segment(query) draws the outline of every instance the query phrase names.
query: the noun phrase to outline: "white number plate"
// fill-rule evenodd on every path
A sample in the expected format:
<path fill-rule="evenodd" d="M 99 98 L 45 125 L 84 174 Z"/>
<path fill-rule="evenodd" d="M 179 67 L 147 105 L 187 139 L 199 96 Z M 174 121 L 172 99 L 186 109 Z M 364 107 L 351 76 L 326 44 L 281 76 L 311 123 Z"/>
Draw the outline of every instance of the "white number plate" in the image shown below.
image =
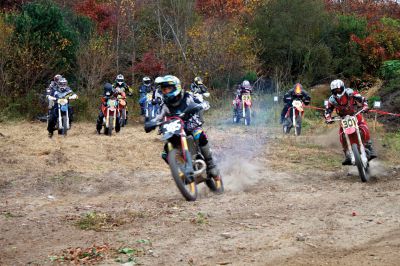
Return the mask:
<path fill-rule="evenodd" d="M 346 117 L 342 120 L 342 125 L 343 129 L 345 129 L 355 127 L 357 126 L 357 121 L 356 117 L 350 116 Z"/>

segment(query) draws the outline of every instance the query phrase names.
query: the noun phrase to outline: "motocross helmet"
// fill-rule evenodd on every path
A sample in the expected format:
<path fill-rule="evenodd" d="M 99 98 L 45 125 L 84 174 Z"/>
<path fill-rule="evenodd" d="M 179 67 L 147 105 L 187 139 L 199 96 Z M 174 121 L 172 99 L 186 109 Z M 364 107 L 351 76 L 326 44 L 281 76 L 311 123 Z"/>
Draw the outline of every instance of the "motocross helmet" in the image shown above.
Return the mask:
<path fill-rule="evenodd" d="M 56 75 L 55 75 L 53 79 L 56 84 L 58 84 L 60 79 L 63 77 L 59 74 L 58 74 Z"/>
<path fill-rule="evenodd" d="M 124 82 L 124 76 L 122 74 L 119 74 L 118 76 L 117 74 L 116 81 L 119 86 L 123 86 L 122 85 Z"/>
<path fill-rule="evenodd" d="M 142 83 L 146 86 L 149 86 L 151 83 L 151 79 L 149 77 L 145 76 L 142 81 L 144 82 Z"/>
<path fill-rule="evenodd" d="M 251 87 L 249 80 L 248 82 L 248 80 L 244 80 L 241 85 L 243 87 L 241 88 L 248 89 Z"/>
<path fill-rule="evenodd" d="M 294 94 L 298 96 L 300 96 L 302 94 L 303 88 L 301 84 L 300 83 L 296 83 L 294 87 Z"/>
<path fill-rule="evenodd" d="M 104 86 L 104 96 L 107 96 L 108 97 L 112 95 L 113 93 L 113 86 L 109 83 L 105 83 Z"/>
<path fill-rule="evenodd" d="M 59 82 L 58 83 L 59 88 L 61 92 L 64 92 L 67 88 L 67 84 L 68 86 L 67 80 L 64 78 L 60 78 Z"/>
<path fill-rule="evenodd" d="M 345 91 L 345 86 L 343 81 L 339 79 L 332 81 L 330 85 L 331 92 L 335 97 L 339 99 L 344 95 Z"/>
<path fill-rule="evenodd" d="M 176 77 L 171 75 L 167 75 L 159 79 L 157 79 L 157 85 L 159 85 L 163 96 L 164 103 L 168 105 L 174 106 L 178 106 L 183 98 L 184 90 L 182 89 L 180 80 Z"/>
<path fill-rule="evenodd" d="M 197 85 L 203 85 L 203 81 L 202 81 L 201 77 L 195 77 L 194 79 L 194 83 Z"/>

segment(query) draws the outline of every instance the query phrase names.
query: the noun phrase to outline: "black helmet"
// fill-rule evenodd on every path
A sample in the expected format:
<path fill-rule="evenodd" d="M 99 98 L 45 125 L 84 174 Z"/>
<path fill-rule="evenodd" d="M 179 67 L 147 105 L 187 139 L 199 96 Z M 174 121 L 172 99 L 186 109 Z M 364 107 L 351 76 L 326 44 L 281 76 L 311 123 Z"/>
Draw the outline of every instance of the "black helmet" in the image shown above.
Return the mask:
<path fill-rule="evenodd" d="M 111 96 L 113 93 L 113 86 L 109 83 L 105 83 L 104 86 L 104 96 Z"/>

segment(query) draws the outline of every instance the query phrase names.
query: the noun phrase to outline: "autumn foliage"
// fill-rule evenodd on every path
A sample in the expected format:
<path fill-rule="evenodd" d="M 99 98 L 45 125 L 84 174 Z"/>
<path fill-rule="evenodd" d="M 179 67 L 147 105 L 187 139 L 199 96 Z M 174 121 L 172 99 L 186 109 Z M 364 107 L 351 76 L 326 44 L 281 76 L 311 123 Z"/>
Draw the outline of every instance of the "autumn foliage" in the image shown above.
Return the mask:
<path fill-rule="evenodd" d="M 165 67 L 163 61 L 156 58 L 154 51 L 150 50 L 143 55 L 141 62 L 137 63 L 133 68 L 134 71 L 143 75 L 155 77 L 155 76 L 163 74 L 165 70 Z"/>
<path fill-rule="evenodd" d="M 110 4 L 106 3 L 99 3 L 95 0 L 86 0 L 77 4 L 75 7 L 75 11 L 79 14 L 87 16 L 97 23 L 97 27 L 99 32 L 103 32 L 111 28 L 115 24 L 116 20 L 114 12 Z"/>

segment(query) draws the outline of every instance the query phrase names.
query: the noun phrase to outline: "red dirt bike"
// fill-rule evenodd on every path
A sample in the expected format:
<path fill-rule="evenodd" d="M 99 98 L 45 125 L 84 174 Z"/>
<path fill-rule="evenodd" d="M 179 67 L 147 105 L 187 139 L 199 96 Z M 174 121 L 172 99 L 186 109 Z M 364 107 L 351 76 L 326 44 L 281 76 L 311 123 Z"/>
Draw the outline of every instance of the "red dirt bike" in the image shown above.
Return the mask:
<path fill-rule="evenodd" d="M 331 121 L 340 121 L 343 132 L 343 138 L 345 139 L 347 146 L 347 151 L 350 155 L 352 165 L 356 165 L 362 182 L 368 182 L 370 177 L 369 172 L 369 167 L 370 151 L 365 147 L 364 134 L 363 130 L 360 130 L 357 119 L 357 115 L 363 112 L 363 110 L 361 110 L 353 115 L 347 115 L 344 117 L 333 117 Z"/>
<path fill-rule="evenodd" d="M 217 180 L 206 174 L 206 163 L 198 145 L 191 134 L 188 136 L 184 130 L 184 122 L 181 118 L 185 116 L 185 113 L 189 113 L 194 107 L 192 106 L 179 116 L 169 117 L 162 122 L 156 122 L 150 121 L 145 123 L 151 127 L 160 126 L 160 132 L 163 136 L 163 140 L 167 143 L 168 155 L 167 159 L 174 180 L 179 190 L 187 201 L 195 201 L 197 198 L 197 185 L 203 181 L 214 193 L 222 193 L 224 189 L 223 183 L 221 177 Z"/>
<path fill-rule="evenodd" d="M 285 134 L 289 134 L 292 127 L 294 128 L 294 132 L 296 136 L 300 135 L 301 133 L 301 129 L 302 119 L 304 112 L 303 105 L 302 101 L 298 100 L 293 100 L 292 105 L 288 110 L 285 116 L 285 118 L 283 122 L 283 131 Z"/>
<path fill-rule="evenodd" d="M 118 109 L 119 103 L 118 99 L 114 97 L 107 99 L 106 104 L 107 105 L 101 104 L 101 108 L 104 118 L 103 117 L 104 134 L 107 135 L 111 136 L 114 128 L 116 132 L 120 132 L 120 124 L 119 120 L 120 114 Z"/>
<path fill-rule="evenodd" d="M 233 123 L 239 123 L 241 118 L 245 119 L 244 120 L 244 124 L 248 126 L 250 125 L 251 121 L 251 115 L 252 111 L 251 107 L 252 105 L 252 101 L 250 93 L 249 92 L 247 93 L 243 93 L 240 99 L 238 97 L 234 100 L 233 101 Z"/>

